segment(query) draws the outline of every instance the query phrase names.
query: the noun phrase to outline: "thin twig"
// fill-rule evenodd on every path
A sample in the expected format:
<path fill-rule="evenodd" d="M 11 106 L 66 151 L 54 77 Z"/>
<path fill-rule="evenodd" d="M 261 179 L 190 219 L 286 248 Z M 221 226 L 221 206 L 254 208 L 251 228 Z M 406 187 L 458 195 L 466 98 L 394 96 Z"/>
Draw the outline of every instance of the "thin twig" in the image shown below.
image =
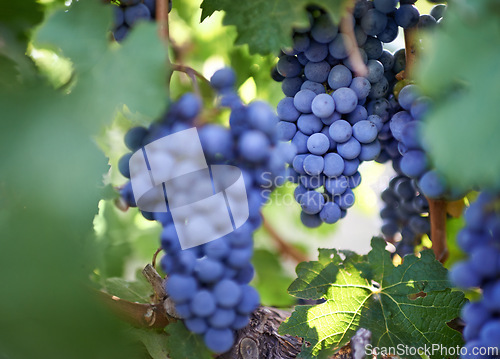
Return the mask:
<path fill-rule="evenodd" d="M 152 262 L 151 264 L 153 268 L 156 268 L 156 263 L 158 254 L 162 251 L 162 248 L 161 247 L 157 249 L 153 255 Z"/>
<path fill-rule="evenodd" d="M 210 84 L 209 80 L 204 77 L 203 74 L 200 73 L 194 69 L 188 66 L 177 64 L 171 64 L 172 71 L 175 71 L 184 73 L 188 76 L 189 76 L 193 84 L 193 86 L 194 90 L 197 95 L 200 95 L 200 90 L 198 82 L 198 79 L 208 84 Z"/>
<path fill-rule="evenodd" d="M 368 73 L 367 68 L 363 60 L 357 44 L 356 38 L 354 32 L 354 25 L 351 16 L 344 16 L 341 20 L 340 25 L 340 29 L 343 34 L 347 37 L 349 41 L 352 45 L 352 49 L 349 53 L 349 59 L 353 69 L 356 76 L 361 76 L 365 77 Z"/>
<path fill-rule="evenodd" d="M 274 241 L 276 244 L 280 253 L 281 253 L 293 259 L 297 262 L 303 262 L 308 260 L 307 256 L 302 253 L 283 239 L 271 225 L 267 220 L 263 214 L 262 216 L 263 221 L 262 223 L 263 227 Z"/>

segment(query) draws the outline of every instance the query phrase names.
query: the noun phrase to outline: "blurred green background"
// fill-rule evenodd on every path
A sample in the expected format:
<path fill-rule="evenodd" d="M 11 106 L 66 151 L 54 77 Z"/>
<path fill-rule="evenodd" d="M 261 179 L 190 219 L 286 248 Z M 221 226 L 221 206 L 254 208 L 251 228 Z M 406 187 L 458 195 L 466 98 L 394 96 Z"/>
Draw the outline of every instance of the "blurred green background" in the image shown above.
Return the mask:
<path fill-rule="evenodd" d="M 0 358 L 123 358 L 148 357 L 144 346 L 138 343 L 132 329 L 112 316 L 95 298 L 95 291 L 102 289 L 131 300 L 146 301 L 151 291 L 138 273 L 151 259 L 159 245 L 160 224 L 145 220 L 135 208 L 124 212 L 116 206 L 117 188 L 127 181 L 117 170 L 117 161 L 127 151 L 123 143 L 123 134 L 132 126 L 149 123 L 166 109 L 169 92 L 173 100 L 193 87 L 186 74 L 174 73 L 170 87 L 166 87 L 166 55 L 163 45 L 157 38 L 155 24 L 144 24 L 137 27 L 122 45 L 109 42 L 111 9 L 93 0 L 77 2 L 79 11 L 62 12 L 71 1 L 25 0 L 16 2 L 3 2 L 0 17 L 0 216 Z M 282 96 L 280 84 L 270 80 L 270 69 L 276 62 L 276 56 L 250 55 L 247 46 L 233 46 L 236 34 L 234 27 L 222 27 L 223 14 L 216 13 L 200 24 L 200 0 L 174 0 L 174 7 L 170 15 L 171 61 L 198 69 L 208 79 L 217 68 L 230 64 L 237 72 L 239 92 L 246 102 L 262 97 L 275 106 Z M 392 171 L 384 166 L 371 163 L 362 167 L 363 183 L 356 191 L 358 200 L 346 219 L 339 225 L 326 225 L 311 231 L 300 224 L 298 207 L 292 200 L 293 188 L 289 184 L 277 190 L 264 210 L 265 217 L 279 235 L 309 258 L 314 258 L 318 247 L 350 248 L 364 253 L 368 251 L 371 236 L 379 234 L 379 193 L 388 184 Z M 293 279 L 296 261 L 280 252 L 268 230 L 260 229 L 255 236 L 255 256 L 256 276 L 253 283 L 259 290 L 264 305 L 289 307 L 296 302 L 285 291 Z M 214 121 L 227 123 L 229 113 L 221 112 Z M 426 14 L 432 5 L 419 0 L 420 11 Z M 401 37 L 393 45 L 394 50 L 403 46 Z M 207 106 L 212 100 L 211 93 L 205 93 Z"/>

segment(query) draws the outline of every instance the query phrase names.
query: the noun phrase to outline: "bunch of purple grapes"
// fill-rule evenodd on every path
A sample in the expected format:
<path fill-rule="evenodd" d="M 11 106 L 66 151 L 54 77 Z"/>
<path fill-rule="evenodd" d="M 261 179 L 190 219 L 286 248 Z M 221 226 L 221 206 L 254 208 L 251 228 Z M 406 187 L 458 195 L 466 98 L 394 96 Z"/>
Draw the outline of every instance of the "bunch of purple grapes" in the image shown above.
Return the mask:
<path fill-rule="evenodd" d="M 395 75 L 404 68 L 404 51 L 399 51 L 394 55 L 383 49 L 383 42 L 393 41 L 397 35 L 397 30 L 389 36 L 389 29 L 375 30 L 368 27 L 371 16 L 387 18 L 394 11 L 380 12 L 384 5 L 377 1 L 359 1 L 350 20 L 354 26 L 355 41 L 332 23 L 330 17 L 318 9 L 310 9 L 311 22 L 308 28 L 295 30 L 293 48 L 284 50 L 273 73 L 273 79 L 282 82 L 282 89 L 286 97 L 277 106 L 279 119 L 278 134 L 282 141 L 289 141 L 296 146 L 297 154 L 291 163 L 294 173 L 292 177 L 299 184 L 295 191 L 295 198 L 302 208 L 301 219 L 305 226 L 316 227 L 323 223 L 334 223 L 345 216 L 347 209 L 353 205 L 355 199 L 352 189 L 360 184 L 361 178 L 358 169 L 361 162 L 380 159 L 382 163 L 389 159 L 382 147 L 382 141 L 387 141 L 388 122 L 392 114 L 391 93 L 396 82 Z M 358 51 L 369 72 L 365 77 L 356 75 L 351 53 Z"/>
<path fill-rule="evenodd" d="M 499 195 L 489 192 L 482 192 L 466 211 L 464 215 L 466 223 L 465 227 L 458 234 L 457 241 L 462 250 L 469 254 L 468 260 L 456 264 L 450 271 L 450 278 L 455 285 L 462 288 L 482 288 L 482 298 L 478 301 L 467 303 L 462 310 L 462 317 L 466 324 L 463 334 L 468 354 L 461 358 L 498 358 L 498 352 L 500 348 L 500 214 L 499 207 L 500 199 Z M 489 347 L 491 355 L 479 355 L 479 348 L 485 353 Z M 475 348 L 478 355 L 472 355 Z M 497 351 L 495 356 L 491 350 L 495 349 Z"/>
<path fill-rule="evenodd" d="M 114 14 L 112 31 L 114 38 L 117 42 L 121 42 L 127 35 L 130 30 L 137 21 L 154 21 L 156 13 L 156 0 L 119 0 L 119 6 L 113 6 L 113 10 Z M 169 13 L 172 8 L 172 0 L 169 0 Z"/>
<path fill-rule="evenodd" d="M 387 240 L 389 240 L 395 244 L 397 254 L 403 257 L 407 254 L 413 254 L 415 245 L 420 244 L 421 237 L 425 234 L 430 235 L 430 223 L 428 215 L 429 208 L 427 200 L 419 191 L 415 184 L 409 177 L 402 175 L 398 175 L 391 180 L 387 189 L 382 192 L 381 196 L 385 205 L 381 210 L 380 215 L 384 222 L 382 228 L 382 232 Z M 395 243 L 395 234 L 401 233 L 401 240 Z"/>
<path fill-rule="evenodd" d="M 162 225 L 161 243 L 165 253 L 161 262 L 163 270 L 167 273 L 166 291 L 175 304 L 177 311 L 190 331 L 202 335 L 207 346 L 216 353 L 227 352 L 234 345 L 234 331 L 243 328 L 248 324 L 249 316 L 259 304 L 259 296 L 256 290 L 248 285 L 255 273 L 250 261 L 253 253 L 253 233 L 261 224 L 260 209 L 267 200 L 277 178 L 284 176 L 286 165 L 296 153 L 292 145 L 279 142 L 275 135 L 278 120 L 271 107 L 263 102 L 257 101 L 244 105 L 234 90 L 235 74 L 231 69 L 226 68 L 216 72 L 211 79 L 211 85 L 218 92 L 220 104 L 231 108 L 230 128 L 212 124 L 206 124 L 199 127 L 198 132 L 208 164 L 231 164 L 239 167 L 242 171 L 248 198 L 249 218 L 245 224 L 225 236 L 200 246 L 182 250 L 172 218 L 169 213 L 143 213 L 146 218 L 159 221 Z M 125 136 L 125 143 L 130 150 L 135 152 L 150 142 L 176 132 L 195 126 L 202 109 L 202 102 L 195 94 L 187 93 L 171 105 L 167 114 L 159 121 L 147 128 L 139 127 L 132 128 Z M 119 168 L 124 177 L 130 177 L 128 163 L 132 153 L 128 153 L 119 161 Z M 130 181 L 121 190 L 122 196 L 131 206 L 135 205 Z"/>
<path fill-rule="evenodd" d="M 401 110 L 395 113 L 390 120 L 390 128 L 392 135 L 398 142 L 398 149 L 402 157 L 398 165 L 403 174 L 415 180 L 419 191 L 428 198 L 435 199 L 446 199 L 455 200 L 463 197 L 464 193 L 453 188 L 448 184 L 444 177 L 439 174 L 433 167 L 424 148 L 425 144 L 421 135 L 422 119 L 429 110 L 431 104 L 429 99 L 420 95 L 416 85 L 411 84 L 403 87 L 399 93 L 398 100 Z"/>

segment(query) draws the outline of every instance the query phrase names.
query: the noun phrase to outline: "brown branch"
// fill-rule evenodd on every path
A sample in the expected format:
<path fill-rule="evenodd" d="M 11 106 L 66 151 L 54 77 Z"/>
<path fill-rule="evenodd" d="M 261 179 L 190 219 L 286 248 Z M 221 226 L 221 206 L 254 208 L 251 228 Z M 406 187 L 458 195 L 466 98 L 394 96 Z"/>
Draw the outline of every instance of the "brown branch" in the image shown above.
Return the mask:
<path fill-rule="evenodd" d="M 158 25 L 158 33 L 160 38 L 165 41 L 168 47 L 169 38 L 169 34 L 168 11 L 168 0 L 156 0 L 156 21 Z"/>
<path fill-rule="evenodd" d="M 151 285 L 155 294 L 155 302 L 162 302 L 166 299 L 167 295 L 164 286 L 164 281 L 162 277 L 157 272 L 153 265 L 149 264 L 142 270 L 142 275 L 146 278 Z M 158 250 L 155 254 L 159 252 Z"/>
<path fill-rule="evenodd" d="M 279 251 L 283 254 L 291 258 L 297 262 L 303 262 L 308 260 L 307 256 L 298 250 L 283 239 L 271 225 L 265 217 L 266 216 L 262 215 L 262 226 L 274 241 L 277 246 Z"/>
<path fill-rule="evenodd" d="M 157 258 L 159 254 L 163 249 L 161 247 L 157 249 L 153 255 L 152 262 L 151 264 L 153 268 L 157 268 L 156 267 Z"/>
<path fill-rule="evenodd" d="M 343 34 L 348 38 L 350 43 L 353 45 L 349 52 L 349 59 L 351 63 L 354 72 L 356 76 L 361 76 L 365 77 L 368 73 L 367 68 L 363 60 L 357 44 L 356 38 L 354 32 L 354 24 L 351 16 L 346 16 L 341 19 L 340 25 L 340 29 Z"/>
<path fill-rule="evenodd" d="M 446 236 L 447 205 L 447 201 L 443 200 L 436 200 L 428 198 L 429 208 L 429 212 L 431 227 L 431 233 L 430 238 L 432 242 L 432 248 L 435 254 L 436 259 L 443 263 L 445 262 L 449 255 L 447 247 Z"/>
<path fill-rule="evenodd" d="M 105 305 L 109 307 L 111 311 L 124 320 L 136 327 L 155 328 L 163 328 L 170 323 L 174 322 L 177 320 L 167 314 L 163 303 L 151 304 L 131 302 L 101 291 L 97 291 L 97 294 Z"/>
<path fill-rule="evenodd" d="M 195 93 L 200 96 L 200 90 L 198 82 L 198 79 L 208 84 L 209 85 L 210 83 L 208 79 L 207 79 L 200 73 L 194 69 L 188 66 L 177 64 L 171 64 L 172 71 L 175 71 L 185 73 L 191 79 Z"/>

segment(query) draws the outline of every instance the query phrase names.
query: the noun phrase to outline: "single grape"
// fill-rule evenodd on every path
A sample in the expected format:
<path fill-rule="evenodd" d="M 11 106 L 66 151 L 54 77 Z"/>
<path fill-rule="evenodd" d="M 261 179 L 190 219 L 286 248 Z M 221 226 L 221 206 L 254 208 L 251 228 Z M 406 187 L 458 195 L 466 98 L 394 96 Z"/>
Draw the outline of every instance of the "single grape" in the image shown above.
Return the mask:
<path fill-rule="evenodd" d="M 337 145 L 337 150 L 339 154 L 340 155 L 344 158 L 349 160 L 355 158 L 360 154 L 361 150 L 361 146 L 360 144 L 355 138 L 351 137 L 347 142 L 341 143 Z"/>
<path fill-rule="evenodd" d="M 405 153 L 402 159 L 400 164 L 402 172 L 406 175 L 413 178 L 418 178 L 423 175 L 429 166 L 426 154 L 422 151 L 417 150 L 413 150 Z"/>
<path fill-rule="evenodd" d="M 330 42 L 337 36 L 338 30 L 337 26 L 333 23 L 328 15 L 325 14 L 315 19 L 315 22 L 311 29 L 311 35 L 314 40 L 320 43 L 325 43 L 325 44 Z"/>
<path fill-rule="evenodd" d="M 342 143 L 346 142 L 351 138 L 352 134 L 352 127 L 347 121 L 343 120 L 340 120 L 333 122 L 329 129 L 329 133 L 331 138 L 336 142 L 338 143 Z"/>
<path fill-rule="evenodd" d="M 319 175 L 323 170 L 324 168 L 324 160 L 322 156 L 312 155 L 307 155 L 304 160 L 303 165 L 304 170 L 308 175 L 315 176 Z"/>
<path fill-rule="evenodd" d="M 297 93 L 294 97 L 294 105 L 299 112 L 304 113 L 311 113 L 312 111 L 311 107 L 313 101 L 316 96 L 316 95 L 313 91 L 309 90 L 305 89 L 307 90 L 302 90 Z"/>
<path fill-rule="evenodd" d="M 133 154 L 131 153 L 127 153 L 121 157 L 118 163 L 118 168 L 120 172 L 124 177 L 129 178 L 130 178 L 130 170 L 129 161 Z"/>
<path fill-rule="evenodd" d="M 251 162 L 257 163 L 263 161 L 267 157 L 269 149 L 270 144 L 268 138 L 261 132 L 254 130 L 247 132 L 243 134 L 238 145 L 241 155 L 247 160 Z"/>
<path fill-rule="evenodd" d="M 319 213 L 325 204 L 325 200 L 322 194 L 318 192 L 314 191 L 308 191 L 301 196 L 301 200 L 300 204 L 303 211 L 308 214 L 315 214 Z"/>
<path fill-rule="evenodd" d="M 381 80 L 383 76 L 384 72 L 384 67 L 380 61 L 374 60 L 369 60 L 367 64 L 368 73 L 366 77 L 369 81 L 372 85 L 373 84 Z"/>
<path fill-rule="evenodd" d="M 330 95 L 323 93 L 316 95 L 312 102 L 311 107 L 313 114 L 319 118 L 323 119 L 330 117 L 334 113 L 335 109 L 335 103 L 333 99 Z"/>
<path fill-rule="evenodd" d="M 294 122 L 299 118 L 300 114 L 300 112 L 295 108 L 294 103 L 294 98 L 290 97 L 284 97 L 278 104 L 277 109 L 278 117 L 282 120 L 290 122 Z"/>
<path fill-rule="evenodd" d="M 299 117 L 299 118 L 297 122 L 297 126 L 298 128 L 303 134 L 308 135 L 312 135 L 312 134 L 320 132 L 323 127 L 323 124 L 320 118 L 312 114 L 304 114 Z"/>
<path fill-rule="evenodd" d="M 341 156 L 336 153 L 329 153 L 324 156 L 324 167 L 323 172 L 326 176 L 331 177 L 337 177 L 341 175 L 344 171 L 345 163 L 344 165 L 344 160 Z"/>
<path fill-rule="evenodd" d="M 301 222 L 307 227 L 310 228 L 315 228 L 320 226 L 323 222 L 319 215 L 318 214 L 312 215 L 308 214 L 303 211 L 302 211 L 300 215 Z"/>
<path fill-rule="evenodd" d="M 321 155 L 327 152 L 330 146 L 330 141 L 326 135 L 322 133 L 317 133 L 310 136 L 307 143 L 308 149 L 310 152 L 316 155 Z"/>
<path fill-rule="evenodd" d="M 307 80 L 312 81 L 318 83 L 322 83 L 326 81 L 329 75 L 331 67 L 325 60 L 320 62 L 308 62 L 304 69 L 304 74 Z"/>
<path fill-rule="evenodd" d="M 186 276 L 175 274 L 168 276 L 166 284 L 166 290 L 168 295 L 177 303 L 184 302 L 193 297 L 196 292 L 197 288 L 197 284 L 194 278 L 190 276 Z"/>
<path fill-rule="evenodd" d="M 346 177 L 344 176 L 341 176 L 333 178 L 328 178 L 325 182 L 325 188 L 330 194 L 335 195 L 340 195 L 344 193 L 347 189 L 348 187 L 348 181 Z"/>
<path fill-rule="evenodd" d="M 351 89 L 352 89 L 360 100 L 366 98 L 370 92 L 371 88 L 371 85 L 368 79 L 364 77 L 357 77 L 352 80 L 352 81 L 349 87 Z"/>
<path fill-rule="evenodd" d="M 399 26 L 405 29 L 409 28 L 418 24 L 420 14 L 418 10 L 415 6 L 407 4 L 399 6 L 395 13 L 395 20 L 398 25 Z"/>
<path fill-rule="evenodd" d="M 336 107 L 336 111 L 342 114 L 347 114 L 353 111 L 356 107 L 358 103 L 358 98 L 356 94 L 353 90 L 349 88 L 344 87 L 338 89 L 334 91 L 332 96 L 335 102 Z"/>
<path fill-rule="evenodd" d="M 306 57 L 309 61 L 315 62 L 319 62 L 325 60 L 328 54 L 328 46 L 325 44 L 320 43 L 315 41 L 311 41 L 311 43 L 309 47 L 304 53 Z"/>
<path fill-rule="evenodd" d="M 351 84 L 352 78 L 352 74 L 350 70 L 346 66 L 342 65 L 338 65 L 333 67 L 329 73 L 328 78 L 328 83 L 330 87 L 334 90 L 338 89 L 342 87 L 347 87 Z"/>
<path fill-rule="evenodd" d="M 377 137 L 378 132 L 376 126 L 373 122 L 366 120 L 362 120 L 364 121 L 360 121 L 353 125 L 352 130 L 353 135 L 359 142 L 363 144 L 367 144 L 373 142 Z"/>
<path fill-rule="evenodd" d="M 194 318 L 186 319 L 184 322 L 188 330 L 196 334 L 202 334 L 206 332 L 209 327 L 208 326 L 205 319 L 197 317 L 198 318 Z"/>
<path fill-rule="evenodd" d="M 295 77 L 299 76 L 302 72 L 302 67 L 296 57 L 292 56 L 286 56 L 287 55 L 280 57 L 280 58 L 277 64 L 277 69 L 280 74 L 285 77 Z"/>
<path fill-rule="evenodd" d="M 148 20 L 151 18 L 151 14 L 148 8 L 144 4 L 140 3 L 138 4 L 133 6 L 129 6 L 125 8 L 124 13 L 124 17 L 125 21 L 128 26 L 134 26 L 134 25 L 137 21 L 144 20 Z"/>
<path fill-rule="evenodd" d="M 341 215 L 341 210 L 339 206 L 335 203 L 331 202 L 327 202 L 324 206 L 319 215 L 322 221 L 329 224 L 332 224 L 336 222 L 340 219 Z"/>
<path fill-rule="evenodd" d="M 321 94 L 326 92 L 323 84 L 307 80 L 305 80 L 300 89 L 302 90 L 307 89 L 312 91 L 316 93 L 317 94 Z"/>
<path fill-rule="evenodd" d="M 210 79 L 211 84 L 215 89 L 219 91 L 223 91 L 229 89 L 233 89 L 236 83 L 236 75 L 233 69 L 229 68 L 223 68 L 218 70 L 214 73 Z"/>
<path fill-rule="evenodd" d="M 233 346 L 234 340 L 234 336 L 233 332 L 229 329 L 221 329 L 209 328 L 206 332 L 204 336 L 204 341 L 208 348 L 213 351 L 217 353 L 223 353 L 228 351 Z"/>
<path fill-rule="evenodd" d="M 390 13 L 394 11 L 398 2 L 398 0 L 373 0 L 374 7 L 379 11 L 386 14 Z"/>
<path fill-rule="evenodd" d="M 366 13 L 361 20 L 361 26 L 367 35 L 375 36 L 382 32 L 385 28 L 387 24 L 387 16 L 383 13 L 375 9 L 369 9 Z"/>

